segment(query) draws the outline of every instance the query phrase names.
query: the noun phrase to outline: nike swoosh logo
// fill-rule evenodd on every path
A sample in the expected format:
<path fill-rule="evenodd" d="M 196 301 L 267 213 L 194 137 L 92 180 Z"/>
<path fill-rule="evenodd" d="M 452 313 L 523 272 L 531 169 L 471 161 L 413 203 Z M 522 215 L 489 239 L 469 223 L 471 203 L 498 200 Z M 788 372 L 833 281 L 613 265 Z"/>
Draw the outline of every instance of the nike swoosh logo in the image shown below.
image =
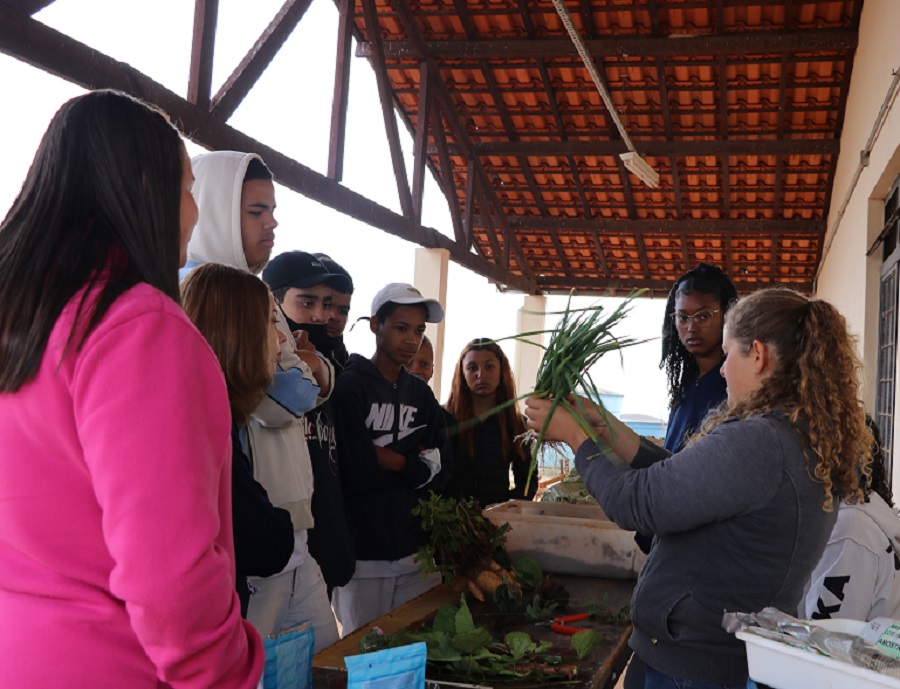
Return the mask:
<path fill-rule="evenodd" d="M 406 429 L 400 429 L 397 438 L 398 441 L 403 439 L 416 431 L 427 427 L 427 423 L 419 426 L 413 427 Z M 393 436 L 390 434 L 385 434 L 373 440 L 373 444 L 380 447 L 385 447 L 393 441 Z"/>

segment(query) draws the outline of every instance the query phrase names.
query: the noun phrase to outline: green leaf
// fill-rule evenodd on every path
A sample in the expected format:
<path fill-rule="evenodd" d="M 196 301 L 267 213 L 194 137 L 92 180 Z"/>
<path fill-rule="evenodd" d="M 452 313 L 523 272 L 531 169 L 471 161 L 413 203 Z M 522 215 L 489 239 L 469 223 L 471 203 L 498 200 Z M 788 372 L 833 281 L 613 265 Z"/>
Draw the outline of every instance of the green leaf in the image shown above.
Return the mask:
<path fill-rule="evenodd" d="M 571 644 L 576 653 L 578 659 L 582 659 L 602 642 L 603 636 L 601 633 L 594 630 L 585 630 L 574 634 L 571 638 Z"/>
<path fill-rule="evenodd" d="M 454 629 L 457 634 L 463 634 L 471 631 L 475 629 L 475 626 L 473 618 L 468 608 L 464 594 L 461 594 L 460 606 L 458 610 L 455 614 L 455 625 Z"/>
<path fill-rule="evenodd" d="M 441 607 L 438 611 L 432 626 L 433 630 L 437 632 L 445 632 L 449 637 L 457 633 L 456 624 L 456 615 L 458 611 L 458 607 L 451 605 L 446 605 Z"/>
<path fill-rule="evenodd" d="M 445 645 L 432 647 L 429 646 L 427 652 L 427 660 L 430 662 L 456 662 L 462 660 L 463 656 L 460 651 L 452 647 L 448 644 Z"/>
<path fill-rule="evenodd" d="M 527 633 L 519 631 L 520 632 L 511 632 L 505 635 L 504 642 L 508 647 L 514 659 L 519 660 L 528 654 L 534 651 L 537 647 L 531 638 Z"/>
<path fill-rule="evenodd" d="M 533 653 L 540 655 L 545 653 L 553 647 L 553 643 L 546 640 L 542 640 Z"/>
<path fill-rule="evenodd" d="M 460 674 L 464 677 L 475 675 L 479 676 L 483 674 L 483 670 L 476 660 L 471 657 L 472 656 L 464 655 L 455 665 Z"/>
<path fill-rule="evenodd" d="M 538 586 L 543 578 L 543 572 L 537 562 L 532 558 L 525 556 L 516 559 L 513 566 L 519 582 L 525 588 L 534 588 Z"/>
<path fill-rule="evenodd" d="M 450 645 L 466 654 L 472 654 L 490 644 L 492 640 L 490 632 L 483 627 L 478 627 L 469 631 L 457 634 L 450 641 Z"/>

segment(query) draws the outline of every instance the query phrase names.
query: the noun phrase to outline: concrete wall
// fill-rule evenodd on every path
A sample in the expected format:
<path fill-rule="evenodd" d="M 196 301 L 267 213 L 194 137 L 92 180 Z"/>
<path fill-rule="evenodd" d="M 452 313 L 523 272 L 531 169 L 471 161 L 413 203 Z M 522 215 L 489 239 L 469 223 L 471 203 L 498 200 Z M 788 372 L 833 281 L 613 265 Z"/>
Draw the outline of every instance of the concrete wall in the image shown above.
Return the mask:
<path fill-rule="evenodd" d="M 882 262 L 880 249 L 868 258 L 866 253 L 883 226 L 883 204 L 893 181 L 900 173 L 900 102 L 895 96 L 886 101 L 894 80 L 893 71 L 900 68 L 900 43 L 897 39 L 896 28 L 900 23 L 900 3 L 895 0 L 866 0 L 861 17 L 859 43 L 854 62 L 828 219 L 824 260 L 821 265 L 816 294 L 834 304 L 846 317 L 851 330 L 859 339 L 860 353 L 864 360 L 863 397 L 868 411 L 874 411 L 877 368 L 879 285 Z M 868 163 L 854 180 L 864 150 L 884 107 L 883 119 L 873 141 Z M 898 448 L 896 434 L 893 445 Z"/>

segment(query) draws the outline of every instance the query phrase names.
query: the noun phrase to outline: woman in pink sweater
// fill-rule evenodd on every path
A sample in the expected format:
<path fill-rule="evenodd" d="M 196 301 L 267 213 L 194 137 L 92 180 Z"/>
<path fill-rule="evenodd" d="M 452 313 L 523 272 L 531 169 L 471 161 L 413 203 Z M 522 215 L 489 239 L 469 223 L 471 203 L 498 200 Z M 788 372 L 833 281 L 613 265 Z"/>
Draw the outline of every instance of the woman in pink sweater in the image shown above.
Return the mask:
<path fill-rule="evenodd" d="M 255 631 L 242 620 L 234 588 L 235 568 L 231 518 L 230 412 L 223 376 L 211 349 L 179 308 L 177 274 L 198 212 L 191 195 L 192 171 L 180 137 L 164 115 L 124 95 L 109 91 L 86 94 L 64 104 L 51 123 L 20 192 L 0 229 L 0 513 L 0 687 L 131 688 L 183 687 L 254 688 L 262 671 L 263 651 Z"/>

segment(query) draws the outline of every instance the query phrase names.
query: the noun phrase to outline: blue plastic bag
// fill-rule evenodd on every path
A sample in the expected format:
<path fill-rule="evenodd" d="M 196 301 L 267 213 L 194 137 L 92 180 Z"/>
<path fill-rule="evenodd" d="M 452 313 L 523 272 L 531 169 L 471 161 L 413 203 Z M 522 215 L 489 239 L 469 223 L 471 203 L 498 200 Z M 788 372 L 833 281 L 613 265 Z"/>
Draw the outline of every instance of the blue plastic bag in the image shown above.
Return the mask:
<path fill-rule="evenodd" d="M 347 689 L 424 689 L 425 679 L 427 648 L 424 642 L 354 656 L 349 656 L 344 658 L 348 671 Z"/>
<path fill-rule="evenodd" d="M 310 623 L 307 622 L 263 640 L 266 659 L 263 676 L 263 689 L 306 689 L 312 686 L 312 663 L 314 647 L 314 631 Z"/>

